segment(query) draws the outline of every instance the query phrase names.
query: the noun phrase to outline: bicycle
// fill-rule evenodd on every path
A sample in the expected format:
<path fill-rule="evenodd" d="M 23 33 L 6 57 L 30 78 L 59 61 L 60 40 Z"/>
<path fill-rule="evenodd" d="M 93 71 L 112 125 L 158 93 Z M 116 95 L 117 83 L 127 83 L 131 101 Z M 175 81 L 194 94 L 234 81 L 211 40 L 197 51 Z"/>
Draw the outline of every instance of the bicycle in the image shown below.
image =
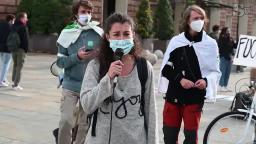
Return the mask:
<path fill-rule="evenodd" d="M 256 98 L 255 94 L 256 82 L 251 82 L 250 86 L 248 87 L 253 97 L 253 100 L 251 106 L 247 109 L 239 109 L 236 111 L 226 112 L 216 117 L 208 126 L 205 132 L 203 140 L 203 144 L 256 144 L 256 137 L 255 139 L 256 128 L 255 123 L 256 125 L 256 112 L 255 114 L 256 106 Z"/>

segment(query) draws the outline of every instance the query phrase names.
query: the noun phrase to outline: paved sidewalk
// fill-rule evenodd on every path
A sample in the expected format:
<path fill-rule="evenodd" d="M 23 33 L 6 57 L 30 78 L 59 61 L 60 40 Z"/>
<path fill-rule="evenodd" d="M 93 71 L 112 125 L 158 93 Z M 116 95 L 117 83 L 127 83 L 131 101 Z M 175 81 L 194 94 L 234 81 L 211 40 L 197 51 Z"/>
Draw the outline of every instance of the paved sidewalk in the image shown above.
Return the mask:
<path fill-rule="evenodd" d="M 59 116 L 60 89 L 57 89 L 58 79 L 50 74 L 49 68 L 52 62 L 57 59 L 55 55 L 37 54 L 29 54 L 26 59 L 22 79 L 20 84 L 25 89 L 22 91 L 13 91 L 10 87 L 4 88 L 0 88 L 0 144 L 54 144 L 54 138 L 51 131 L 58 126 Z M 218 93 L 221 95 L 215 104 L 207 104 L 205 105 L 199 132 L 199 143 L 202 143 L 202 137 L 206 127 L 212 119 L 224 111 L 228 111 L 228 107 L 230 106 L 232 98 L 229 97 L 234 95 L 234 91 L 233 92 L 225 93 Z M 159 126 L 160 144 L 163 144 L 162 123 L 162 116 L 163 100 L 161 96 L 157 93 L 157 105 L 159 121 Z M 230 80 L 230 88 L 234 89 L 234 83 L 241 78 L 249 77 L 249 68 L 243 73 L 232 73 Z M 159 72 L 161 61 L 159 61 L 154 67 L 155 73 L 155 82 L 157 85 L 157 80 Z M 8 77 L 10 81 L 11 72 Z M 183 139 L 182 132 L 180 138 Z"/>

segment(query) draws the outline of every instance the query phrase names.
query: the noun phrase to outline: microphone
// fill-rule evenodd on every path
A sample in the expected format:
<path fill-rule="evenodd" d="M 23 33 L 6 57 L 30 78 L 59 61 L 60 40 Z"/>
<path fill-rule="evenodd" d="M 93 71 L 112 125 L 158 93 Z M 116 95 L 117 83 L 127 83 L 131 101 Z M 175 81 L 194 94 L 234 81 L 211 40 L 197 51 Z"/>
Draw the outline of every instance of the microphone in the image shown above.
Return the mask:
<path fill-rule="evenodd" d="M 119 48 L 118 47 L 114 53 L 114 60 L 116 61 L 117 60 L 121 60 L 124 54 L 123 49 Z"/>
<path fill-rule="evenodd" d="M 118 47 L 114 53 L 114 59 L 115 61 L 120 60 L 121 60 L 124 54 L 123 49 L 119 48 Z M 116 75 L 114 79 L 114 84 L 118 83 L 117 82 L 117 79 L 118 75 Z"/>

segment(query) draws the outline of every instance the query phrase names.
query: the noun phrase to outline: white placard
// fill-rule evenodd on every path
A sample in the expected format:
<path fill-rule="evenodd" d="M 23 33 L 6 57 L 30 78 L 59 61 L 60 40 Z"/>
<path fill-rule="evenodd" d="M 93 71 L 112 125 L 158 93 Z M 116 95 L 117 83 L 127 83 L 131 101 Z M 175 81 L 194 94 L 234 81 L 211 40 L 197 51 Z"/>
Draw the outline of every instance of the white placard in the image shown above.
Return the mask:
<path fill-rule="evenodd" d="M 239 40 L 237 45 L 236 54 L 235 53 L 233 64 L 236 65 L 240 65 L 250 67 L 256 67 L 256 38 L 255 36 L 241 35 L 240 34 Z"/>

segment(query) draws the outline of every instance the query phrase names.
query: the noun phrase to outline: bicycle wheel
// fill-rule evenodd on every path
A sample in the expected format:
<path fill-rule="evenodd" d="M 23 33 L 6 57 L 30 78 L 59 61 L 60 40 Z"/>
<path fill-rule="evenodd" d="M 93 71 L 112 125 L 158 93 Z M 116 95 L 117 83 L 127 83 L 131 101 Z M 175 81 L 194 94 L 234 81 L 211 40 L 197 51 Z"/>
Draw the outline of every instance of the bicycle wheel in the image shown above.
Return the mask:
<path fill-rule="evenodd" d="M 203 144 L 238 144 L 239 141 L 243 136 L 248 117 L 248 114 L 243 112 L 227 112 L 222 114 L 217 117 L 210 123 L 205 132 L 203 140 Z M 253 115 L 253 117 L 250 124 L 248 132 L 244 140 L 241 144 L 253 144 L 255 133 L 255 125 L 256 119 Z"/>

